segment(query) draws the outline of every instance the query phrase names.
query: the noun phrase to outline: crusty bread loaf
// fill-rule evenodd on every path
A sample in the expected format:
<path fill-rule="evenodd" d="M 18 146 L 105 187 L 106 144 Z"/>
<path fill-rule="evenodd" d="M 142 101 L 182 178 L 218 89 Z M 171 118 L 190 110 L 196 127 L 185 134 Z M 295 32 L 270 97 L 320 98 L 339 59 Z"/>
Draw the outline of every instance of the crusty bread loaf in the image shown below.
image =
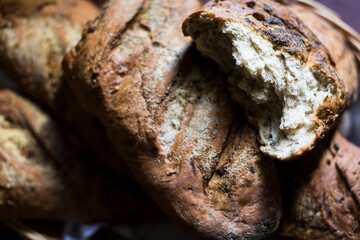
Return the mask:
<path fill-rule="evenodd" d="M 34 98 L 52 108 L 57 108 L 58 99 L 61 94 L 63 82 L 61 79 L 62 75 L 61 62 L 65 51 L 72 46 L 77 43 L 81 36 L 81 31 L 86 22 L 93 19 L 99 14 L 99 10 L 90 2 L 86 0 L 37 0 L 33 1 L 23 0 L 0 0 L 0 20 L 1 24 L 0 37 L 0 63 L 4 71 L 8 73 Z"/>
<path fill-rule="evenodd" d="M 86 22 L 95 18 L 100 13 L 96 6 L 86 0 L 38 0 L 34 1 L 22 0 L 0 0 L 0 20 L 2 24 L 0 30 L 0 68 L 9 74 L 20 86 L 24 92 L 48 109 L 69 128 L 77 134 L 90 147 L 89 151 L 93 151 L 101 161 L 122 174 L 130 176 L 129 171 L 123 160 L 119 157 L 115 149 L 109 141 L 102 125 L 83 110 L 76 100 L 71 90 L 63 79 L 63 73 L 61 64 L 65 51 L 77 43 L 81 36 L 82 29 Z"/>
<path fill-rule="evenodd" d="M 269 156 L 282 160 L 289 160 L 300 156 L 314 147 L 316 142 L 324 136 L 331 128 L 347 103 L 351 102 L 357 91 L 357 71 L 352 69 L 355 65 L 354 57 L 347 48 L 343 37 L 328 44 L 333 49 L 327 49 L 302 21 L 291 11 L 296 9 L 270 1 L 228 0 L 220 1 L 209 1 L 201 10 L 192 14 L 184 21 L 183 28 L 184 34 L 192 37 L 195 41 L 199 50 L 205 55 L 214 59 L 229 76 L 230 89 L 233 98 L 245 108 L 248 114 L 248 119 L 259 129 L 259 137 L 262 144 L 261 150 Z M 329 32 L 321 32 L 323 41 L 328 35 L 333 40 L 332 34 L 339 34 L 335 28 L 328 27 Z M 330 51 L 337 47 L 341 54 L 335 53 L 333 59 Z M 341 65 L 341 56 L 345 52 L 345 65 Z M 350 73 L 343 71 L 350 69 Z M 312 21 L 317 17 L 312 16 Z"/>
<path fill-rule="evenodd" d="M 263 156 L 258 149 L 255 132 L 246 122 L 241 110 L 235 107 L 223 83 L 225 77 L 216 71 L 216 66 L 200 56 L 192 46 L 190 39 L 185 39 L 180 30 L 182 19 L 189 13 L 199 7 L 197 0 L 163 0 L 129 1 L 113 0 L 101 17 L 88 24 L 78 45 L 65 55 L 64 61 L 65 73 L 69 78 L 69 83 L 83 105 L 100 119 L 107 129 L 112 141 L 127 162 L 139 182 L 173 220 L 180 224 L 187 232 L 200 239 L 253 239 L 264 238 L 276 231 L 281 213 L 278 181 L 273 161 Z"/>
<path fill-rule="evenodd" d="M 9 90 L 0 90 L 0 219 L 42 219 L 88 221 L 109 221 L 130 224 L 137 224 L 156 221 L 162 217 L 162 213 L 155 204 L 141 190 L 135 182 L 112 173 L 96 164 L 83 146 L 74 140 L 76 139 L 51 118 L 32 103 Z"/>
<path fill-rule="evenodd" d="M 338 132 L 330 136 L 303 159 L 299 159 L 293 162 L 280 164 L 279 169 L 282 173 L 281 178 L 284 201 L 284 217 L 282 225 L 280 229 L 280 234 L 291 239 L 322 239 L 326 240 L 339 239 L 360 239 L 360 183 L 359 179 L 360 175 L 360 149 L 346 140 Z"/>

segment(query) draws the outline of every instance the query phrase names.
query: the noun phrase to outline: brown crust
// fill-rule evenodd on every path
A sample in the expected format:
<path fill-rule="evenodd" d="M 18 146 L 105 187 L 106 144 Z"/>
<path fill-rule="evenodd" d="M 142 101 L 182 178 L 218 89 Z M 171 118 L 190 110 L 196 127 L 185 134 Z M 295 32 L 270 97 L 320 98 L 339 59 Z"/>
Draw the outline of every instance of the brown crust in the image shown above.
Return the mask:
<path fill-rule="evenodd" d="M 308 64 L 311 68 L 315 68 L 325 76 L 329 83 L 341 89 L 343 83 L 339 79 L 333 67 L 334 63 L 331 62 L 326 48 L 322 45 L 318 39 L 304 23 L 288 8 L 275 2 L 262 0 L 252 1 L 254 0 L 213 0 L 204 5 L 201 9 L 190 15 L 183 23 L 183 31 L 186 36 L 192 35 L 196 40 L 196 33 L 190 32 L 190 23 L 200 18 L 201 15 L 205 14 L 211 17 L 217 24 L 221 25 L 228 21 L 240 23 L 272 42 L 283 51 L 291 54 Z"/>
<path fill-rule="evenodd" d="M 226 0 L 218 1 L 212 0 L 205 5 L 199 10 L 190 15 L 183 23 L 183 31 L 186 36 L 190 36 L 196 40 L 202 29 L 212 27 L 222 26 L 225 22 L 232 21 L 242 24 L 263 37 L 274 43 L 276 47 L 300 59 L 312 69 L 316 69 L 317 72 L 326 78 L 327 84 L 335 85 L 335 89 L 340 89 L 340 94 L 334 94 L 337 96 L 327 100 L 318 108 L 313 120 L 317 125 L 316 132 L 317 140 L 294 153 L 289 158 L 284 160 L 294 159 L 311 150 L 315 145 L 333 126 L 337 118 L 344 109 L 345 104 L 350 104 L 356 98 L 357 92 L 357 70 L 354 55 L 349 49 L 345 38 L 341 32 L 322 19 L 322 23 L 329 31 L 325 32 L 315 25 L 319 17 L 313 12 L 300 13 L 299 16 L 305 18 L 307 26 L 295 15 L 302 10 L 296 3 L 286 6 L 270 1 L 260 0 L 256 1 L 244 0 Z M 323 45 L 313 33 L 321 35 L 320 38 L 325 41 L 328 35 L 330 41 Z M 205 15 L 213 20 L 209 22 L 202 21 Z M 244 108 L 248 111 L 252 110 L 250 106 L 245 105 Z M 237 93 L 232 93 L 237 101 Z M 335 40 L 335 36 L 341 36 Z M 314 33 L 310 29 L 314 28 Z M 255 119 L 250 119 L 252 123 Z"/>
<path fill-rule="evenodd" d="M 336 71 L 339 77 L 343 82 L 345 90 L 345 96 L 347 104 L 350 104 L 355 102 L 358 96 L 358 68 L 355 55 L 346 36 L 343 31 L 343 30 L 336 26 L 332 23 L 318 15 L 314 10 L 314 9 L 298 3 L 296 2 L 291 2 L 285 5 L 300 18 L 303 22 L 316 36 L 328 51 L 328 55 L 332 62 L 334 62 Z"/>
<path fill-rule="evenodd" d="M 283 186 L 285 209 L 285 216 L 280 231 L 281 235 L 295 239 L 360 239 L 360 193 L 359 189 L 360 165 L 358 158 L 360 154 L 360 149 L 346 140 L 338 132 L 333 134 L 316 148 L 306 157 L 290 163 L 280 164 L 280 171 L 284 173 L 281 178 Z"/>
<path fill-rule="evenodd" d="M 65 51 L 75 44 L 81 37 L 82 28 L 86 22 L 95 18 L 100 12 L 91 2 L 84 0 L 38 0 L 34 1 L 20 0 L 5 0 L 0 2 L 0 21 L 5 24 L 0 30 L 0 67 L 9 74 L 25 93 L 47 108 L 81 138 L 97 156 L 101 161 L 125 176 L 130 176 L 128 168 L 119 156 L 107 137 L 101 124 L 82 109 L 76 100 L 74 95 L 64 80 L 61 63 Z"/>
<path fill-rule="evenodd" d="M 197 54 L 188 39 L 183 38 L 180 29 L 182 19 L 190 12 L 198 8 L 198 2 L 194 0 L 179 1 L 171 0 L 148 0 L 144 1 L 112 1 L 102 17 L 87 26 L 96 30 L 90 33 L 85 30 L 82 39 L 76 47 L 66 54 L 64 64 L 71 86 L 82 104 L 102 121 L 111 137 L 112 141 L 124 158 L 141 184 L 173 220 L 181 224 L 191 234 L 200 239 L 234 239 L 266 237 L 276 230 L 281 210 L 277 178 L 272 160 L 266 158 L 259 152 L 254 132 L 244 121 L 244 117 L 236 111 L 222 83 L 225 77 L 216 72 L 215 67 Z"/>
<path fill-rule="evenodd" d="M 162 213 L 152 201 L 144 194 L 136 183 L 130 180 L 119 177 L 94 163 L 81 144 L 77 143 L 75 138 L 32 103 L 9 90 L 0 90 L 0 219 L 48 219 L 86 221 L 114 221 L 129 224 L 139 224 L 143 222 L 152 222 L 162 218 Z"/>
<path fill-rule="evenodd" d="M 55 108 L 60 94 L 62 90 L 62 77 L 61 62 L 65 51 L 79 40 L 81 36 L 81 30 L 86 22 L 94 18 L 99 14 L 99 10 L 92 4 L 85 0 L 37 0 L 33 1 L 21 0 L 5 0 L 0 2 L 0 21 L 1 25 L 0 34 L 0 63 L 3 69 L 10 75 L 25 89 L 29 92 L 31 96 L 50 107 Z"/>

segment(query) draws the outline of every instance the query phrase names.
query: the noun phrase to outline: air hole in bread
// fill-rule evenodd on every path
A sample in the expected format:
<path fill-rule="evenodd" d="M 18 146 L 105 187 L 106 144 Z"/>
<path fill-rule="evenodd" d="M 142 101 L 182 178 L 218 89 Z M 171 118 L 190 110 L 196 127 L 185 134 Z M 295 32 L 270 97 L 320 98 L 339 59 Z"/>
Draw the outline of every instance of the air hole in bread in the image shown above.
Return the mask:
<path fill-rule="evenodd" d="M 247 7 L 251 8 L 255 7 L 255 2 L 253 1 L 251 1 L 247 3 Z"/>
<path fill-rule="evenodd" d="M 254 18 L 260 21 L 265 21 L 266 19 L 266 18 L 263 14 L 259 13 L 254 13 L 253 16 Z"/>

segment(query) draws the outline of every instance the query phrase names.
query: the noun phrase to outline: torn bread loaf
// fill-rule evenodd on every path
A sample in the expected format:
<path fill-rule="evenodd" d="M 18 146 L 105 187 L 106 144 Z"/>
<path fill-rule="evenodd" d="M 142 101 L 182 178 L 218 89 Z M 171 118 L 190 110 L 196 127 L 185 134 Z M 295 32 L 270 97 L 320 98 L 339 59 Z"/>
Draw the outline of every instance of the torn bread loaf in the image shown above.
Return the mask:
<path fill-rule="evenodd" d="M 317 140 L 321 139 L 332 126 L 346 104 L 354 94 L 354 88 L 345 89 L 344 82 L 339 77 L 336 71 L 336 64 L 330 56 L 329 52 L 319 40 L 289 8 L 272 1 L 226 0 L 222 1 L 210 1 L 200 10 L 189 16 L 183 23 L 183 32 L 194 39 L 199 51 L 215 60 L 225 72 L 229 73 L 230 90 L 233 98 L 246 109 L 249 121 L 258 128 L 260 141 L 263 145 L 260 149 L 267 155 L 282 160 L 289 160 L 300 156 L 313 148 Z"/>
<path fill-rule="evenodd" d="M 223 82 L 226 78 L 216 70 L 216 65 L 199 54 L 193 46 L 191 40 L 185 38 L 179 30 L 185 16 L 199 7 L 198 0 L 161 0 L 131 1 L 113 0 L 101 17 L 88 24 L 78 45 L 66 54 L 64 58 L 65 73 L 73 90 L 84 107 L 95 115 L 104 124 L 113 143 L 124 158 L 139 182 L 169 216 L 191 235 L 199 239 L 256 239 L 267 238 L 276 231 L 281 215 L 281 203 L 274 161 L 265 157 L 259 150 L 255 132 L 232 101 Z"/>

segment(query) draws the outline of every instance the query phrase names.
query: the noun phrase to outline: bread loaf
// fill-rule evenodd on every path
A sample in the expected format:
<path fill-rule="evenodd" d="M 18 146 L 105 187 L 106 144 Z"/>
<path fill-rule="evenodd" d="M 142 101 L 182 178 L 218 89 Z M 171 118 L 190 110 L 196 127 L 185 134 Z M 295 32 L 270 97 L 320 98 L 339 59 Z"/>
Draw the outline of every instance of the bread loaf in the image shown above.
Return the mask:
<path fill-rule="evenodd" d="M 8 73 L 34 98 L 52 108 L 56 108 L 63 86 L 61 65 L 62 57 L 67 49 L 77 43 L 81 36 L 81 31 L 86 22 L 93 19 L 99 14 L 99 10 L 90 2 L 85 0 L 38 0 L 34 1 L 20 0 L 2 0 L 0 3 L 0 9 L 1 13 L 0 20 L 1 24 L 0 37 L 1 46 L 0 51 L 1 55 L 0 59 L 0 63 L 4 71 Z"/>
<path fill-rule="evenodd" d="M 192 46 L 190 39 L 185 39 L 181 33 L 181 22 L 185 16 L 199 7 L 199 3 L 194 0 L 177 1 L 173 0 L 145 0 L 127 1 L 113 0 L 100 17 L 87 25 L 77 46 L 66 54 L 64 60 L 65 73 L 72 88 L 83 106 L 101 120 L 118 151 L 124 158 L 139 182 L 169 216 L 191 235 L 199 239 L 255 239 L 266 238 L 276 231 L 281 216 L 281 203 L 278 180 L 273 161 L 263 156 L 259 150 L 254 130 L 247 124 L 241 109 L 237 108 L 232 102 L 224 84 L 224 76 L 218 73 L 214 64 L 201 57 Z"/>
<path fill-rule="evenodd" d="M 84 111 L 80 106 L 63 78 L 63 73 L 61 64 L 65 51 L 77 43 L 81 36 L 82 29 L 86 22 L 95 18 L 100 12 L 91 2 L 84 0 L 38 0 L 34 1 L 22 0 L 1 0 L 0 5 L 0 21 L 3 25 L 0 29 L 0 68 L 9 74 L 15 82 L 17 82 L 25 93 L 40 103 L 80 137 L 89 147 L 88 151 L 93 151 L 101 161 L 123 175 L 129 175 L 129 171 L 123 160 L 120 159 L 116 151 L 108 139 L 101 124 Z"/>
<path fill-rule="evenodd" d="M 360 239 L 360 228 L 359 224 L 360 218 L 360 184 L 359 180 L 360 174 L 360 160 L 359 162 L 360 149 L 343 138 L 340 133 L 336 132 L 322 143 L 304 158 L 293 162 L 280 164 L 279 171 L 282 172 L 281 178 L 284 200 L 284 205 L 285 213 L 282 226 L 280 230 L 281 235 L 293 239 Z"/>
<path fill-rule="evenodd" d="M 141 190 L 135 182 L 117 175 L 96 164 L 92 157 L 74 137 L 34 104 L 9 90 L 0 90 L 0 216 L 0 220 L 17 219 L 40 219 L 90 221 L 108 221 L 129 224 L 138 224 L 152 222 L 163 219 L 162 213 L 158 208 Z"/>
<path fill-rule="evenodd" d="M 353 100 L 357 90 L 357 73 L 353 54 L 347 48 L 343 36 L 336 40 L 332 34 L 342 35 L 333 27 L 328 27 L 328 31 L 324 32 L 319 26 L 313 29 L 319 32 L 323 41 L 329 37 L 329 43 L 324 45 L 293 11 L 297 8 L 279 4 L 273 1 L 225 0 L 223 1 L 210 1 L 199 10 L 192 14 L 184 21 L 183 28 L 184 34 L 193 38 L 199 51 L 215 60 L 229 76 L 230 89 L 233 98 L 246 109 L 249 121 L 258 129 L 263 152 L 267 155 L 282 160 L 289 160 L 300 156 L 314 147 L 317 141 L 325 136 L 343 110 L 345 105 Z M 309 15 L 313 21 L 316 17 L 309 12 L 303 14 L 304 21 L 308 21 L 309 25 L 315 25 L 306 19 Z M 345 56 L 343 65 L 341 55 Z M 324 25 L 330 26 L 325 21 Z"/>

